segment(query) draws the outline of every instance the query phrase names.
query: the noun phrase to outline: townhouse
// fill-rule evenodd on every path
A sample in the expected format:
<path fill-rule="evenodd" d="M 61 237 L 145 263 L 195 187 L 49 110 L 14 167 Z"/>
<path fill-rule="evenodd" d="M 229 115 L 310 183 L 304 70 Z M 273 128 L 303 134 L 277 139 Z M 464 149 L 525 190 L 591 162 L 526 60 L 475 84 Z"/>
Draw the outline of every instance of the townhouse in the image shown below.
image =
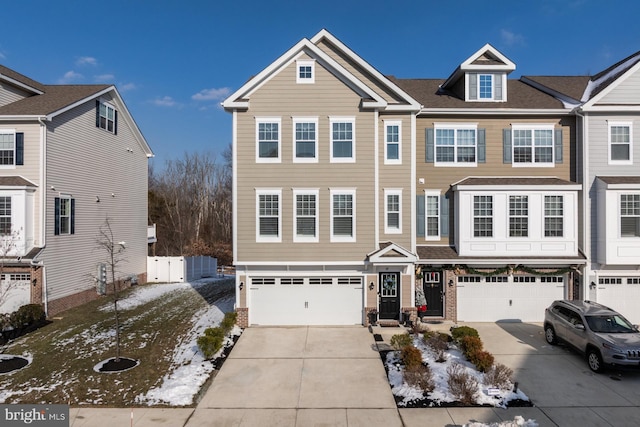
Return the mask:
<path fill-rule="evenodd" d="M 567 298 L 607 301 L 629 315 L 638 288 L 640 181 L 632 160 L 640 155 L 633 139 L 638 92 L 635 55 L 595 76 L 547 76 L 510 78 L 517 65 L 490 44 L 481 47 L 443 79 L 396 79 L 382 74 L 324 29 L 311 39 L 303 39 L 225 100 L 222 106 L 233 115 L 234 203 L 234 259 L 237 267 L 236 306 L 242 324 L 368 324 L 372 312 L 383 322 L 394 322 L 417 315 L 426 320 L 479 321 L 541 321 L 551 300 Z"/>

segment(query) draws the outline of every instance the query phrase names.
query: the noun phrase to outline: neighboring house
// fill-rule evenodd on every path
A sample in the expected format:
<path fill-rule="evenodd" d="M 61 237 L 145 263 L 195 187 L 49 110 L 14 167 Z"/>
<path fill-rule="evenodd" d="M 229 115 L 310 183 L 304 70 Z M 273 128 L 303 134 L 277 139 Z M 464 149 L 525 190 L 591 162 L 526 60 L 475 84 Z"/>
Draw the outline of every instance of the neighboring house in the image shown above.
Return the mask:
<path fill-rule="evenodd" d="M 233 113 L 233 201 L 234 259 L 237 281 L 236 307 L 241 325 L 338 324 L 363 324 L 368 311 L 379 310 L 381 319 L 398 320 L 401 312 L 414 310 L 415 244 L 414 224 L 415 164 L 415 115 L 420 108 L 417 102 L 324 29 L 310 40 L 303 39 L 224 101 L 223 108 Z"/>
<path fill-rule="evenodd" d="M 578 127 L 581 136 L 578 170 L 581 174 L 580 179 L 584 184 L 584 250 L 590 261 L 585 271 L 585 298 L 611 306 L 636 323 L 640 322 L 640 145 L 637 141 L 640 134 L 640 51 L 593 76 L 578 76 L 559 79 L 551 77 L 530 77 L 531 81 L 550 93 L 559 94 L 569 101 L 580 105 L 576 112 Z"/>
<path fill-rule="evenodd" d="M 146 281 L 147 233 L 147 168 L 152 152 L 115 87 L 110 85 L 44 85 L 0 65 L 0 230 L 4 249 L 1 254 L 2 279 L 19 285 L 0 311 L 7 312 L 29 302 L 43 304 L 49 316 L 95 298 L 97 294 L 95 278 L 100 264 L 107 262 L 107 254 L 96 246 L 101 227 L 108 218 L 117 242 L 124 242 L 126 261 L 118 265 L 120 277 L 136 277 L 138 281 Z"/>

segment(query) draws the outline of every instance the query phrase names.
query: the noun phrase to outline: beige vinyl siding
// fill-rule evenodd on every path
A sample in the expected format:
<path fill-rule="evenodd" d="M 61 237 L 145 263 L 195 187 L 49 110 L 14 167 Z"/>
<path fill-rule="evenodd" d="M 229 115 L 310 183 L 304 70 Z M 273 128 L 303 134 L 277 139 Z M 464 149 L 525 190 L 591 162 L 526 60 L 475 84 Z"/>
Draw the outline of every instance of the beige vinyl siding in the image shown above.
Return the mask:
<path fill-rule="evenodd" d="M 315 84 L 296 84 L 295 63 L 292 63 L 250 96 L 250 109 L 246 112 L 239 112 L 237 118 L 237 214 L 238 220 L 237 241 L 238 262 L 265 261 L 306 261 L 319 262 L 339 259 L 346 261 L 362 261 L 365 254 L 374 249 L 374 138 L 375 118 L 373 112 L 359 111 L 361 97 L 316 63 Z M 319 218 L 319 243 L 293 243 L 293 188 L 311 188 L 319 190 L 318 212 Z M 330 243 L 330 189 L 352 188 L 356 190 L 356 241 L 349 243 Z M 256 190 L 260 188 L 280 188 L 282 192 L 281 208 L 282 222 L 282 243 L 256 243 Z M 355 117 L 355 163 L 330 163 L 330 117 Z M 318 163 L 293 163 L 293 117 L 316 117 L 318 121 Z M 281 121 L 280 137 L 281 143 L 280 163 L 256 163 L 256 117 L 279 117 Z"/>
<path fill-rule="evenodd" d="M 551 176 L 570 181 L 575 181 L 575 145 L 575 119 L 571 117 L 544 117 L 528 118 L 516 116 L 512 117 L 483 118 L 478 121 L 478 116 L 466 118 L 452 118 L 444 117 L 418 118 L 417 122 L 416 173 L 417 185 L 416 194 L 424 194 L 424 190 L 440 190 L 443 195 L 449 191 L 451 185 L 470 176 L 512 176 L 545 177 Z M 476 167 L 437 167 L 432 163 L 425 163 L 426 138 L 425 133 L 425 128 L 433 128 L 435 122 L 440 123 L 477 123 L 477 129 L 486 129 L 486 163 L 478 163 Z M 510 128 L 512 124 L 554 124 L 555 129 L 563 128 L 563 163 L 556 164 L 552 167 L 514 167 L 510 164 L 503 163 L 503 129 Z M 429 239 L 428 244 L 447 243 L 453 237 L 452 232 L 454 228 L 450 227 L 450 236 L 434 241 Z M 449 214 L 450 223 L 452 227 L 455 213 L 451 210 Z M 418 238 L 418 243 L 424 243 L 423 238 Z M 419 184 L 420 178 L 424 179 L 424 184 Z"/>
<path fill-rule="evenodd" d="M 610 106 L 612 104 L 634 105 L 639 106 L 640 102 L 637 95 L 640 94 L 640 71 L 635 71 L 635 72 L 606 94 L 595 106 L 602 105 Z"/>
<path fill-rule="evenodd" d="M 134 138 L 132 131 L 127 125 L 121 107 L 118 116 L 118 134 L 114 135 L 95 126 L 96 100 L 92 100 L 55 118 L 48 126 L 47 156 L 46 247 L 41 257 L 45 264 L 49 300 L 53 300 L 95 287 L 92 277 L 96 272 L 98 263 L 106 261 L 107 255 L 97 248 L 96 240 L 101 225 L 109 217 L 116 242 L 126 241 L 126 248 L 124 254 L 127 260 L 118 266 L 121 275 L 146 273 L 147 239 L 147 157 Z M 75 200 L 75 234 L 54 236 L 54 198 L 61 194 L 71 195 Z M 96 195 L 101 201 L 96 203 Z"/>
<path fill-rule="evenodd" d="M 23 90 L 9 84 L 0 81 L 0 106 L 4 106 L 20 100 L 26 98 L 29 94 Z"/>

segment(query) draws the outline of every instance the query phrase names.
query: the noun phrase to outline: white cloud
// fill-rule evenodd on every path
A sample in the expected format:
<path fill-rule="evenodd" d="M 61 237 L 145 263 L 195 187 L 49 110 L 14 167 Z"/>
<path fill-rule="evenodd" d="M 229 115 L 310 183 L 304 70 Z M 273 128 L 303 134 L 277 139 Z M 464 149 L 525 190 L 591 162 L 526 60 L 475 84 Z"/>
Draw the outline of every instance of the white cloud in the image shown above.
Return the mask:
<path fill-rule="evenodd" d="M 58 80 L 58 84 L 67 84 L 75 82 L 84 79 L 83 75 L 72 70 L 67 72 L 66 72 L 63 77 Z"/>
<path fill-rule="evenodd" d="M 161 98 L 156 98 L 152 103 L 157 106 L 164 107 L 173 107 L 178 105 L 177 103 L 172 97 L 168 96 L 165 96 Z"/>
<path fill-rule="evenodd" d="M 137 89 L 137 86 L 133 83 L 128 83 L 120 86 L 118 86 L 118 89 L 121 91 L 119 92 L 124 92 Z"/>
<path fill-rule="evenodd" d="M 510 46 L 524 44 L 524 38 L 521 34 L 517 34 L 511 31 L 502 28 L 501 32 L 501 36 L 502 42 L 508 46 Z"/>
<path fill-rule="evenodd" d="M 87 56 L 83 56 L 85 57 L 81 57 L 76 60 L 76 65 L 81 66 L 88 65 L 92 66 L 96 66 L 97 62 L 96 58 Z"/>
<path fill-rule="evenodd" d="M 191 97 L 193 100 L 200 101 L 217 101 L 225 99 L 231 92 L 230 88 L 224 87 L 222 88 L 218 88 L 204 89 L 199 92 Z"/>
<path fill-rule="evenodd" d="M 102 83 L 111 82 L 115 80 L 115 76 L 112 74 L 104 74 L 100 75 L 96 75 L 94 78 L 95 81 L 98 82 Z"/>

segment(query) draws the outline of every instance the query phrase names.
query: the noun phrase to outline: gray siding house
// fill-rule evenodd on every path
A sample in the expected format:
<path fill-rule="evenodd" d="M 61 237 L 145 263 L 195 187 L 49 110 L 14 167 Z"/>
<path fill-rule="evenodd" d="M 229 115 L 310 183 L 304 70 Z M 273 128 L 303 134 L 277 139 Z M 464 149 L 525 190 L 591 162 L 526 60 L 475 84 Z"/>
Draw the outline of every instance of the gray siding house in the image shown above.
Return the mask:
<path fill-rule="evenodd" d="M 147 182 L 148 160 L 153 154 L 115 87 L 110 85 L 44 85 L 5 67 L 0 65 L 0 232 L 3 285 L 14 284 L 12 293 L 2 301 L 1 312 L 9 312 L 26 303 L 42 303 L 50 316 L 97 297 L 95 277 L 100 264 L 106 262 L 106 254 L 99 250 L 96 243 L 101 227 L 108 218 L 116 242 L 124 242 L 127 262 L 120 266 L 119 276 L 146 282 L 147 230 Z"/>

